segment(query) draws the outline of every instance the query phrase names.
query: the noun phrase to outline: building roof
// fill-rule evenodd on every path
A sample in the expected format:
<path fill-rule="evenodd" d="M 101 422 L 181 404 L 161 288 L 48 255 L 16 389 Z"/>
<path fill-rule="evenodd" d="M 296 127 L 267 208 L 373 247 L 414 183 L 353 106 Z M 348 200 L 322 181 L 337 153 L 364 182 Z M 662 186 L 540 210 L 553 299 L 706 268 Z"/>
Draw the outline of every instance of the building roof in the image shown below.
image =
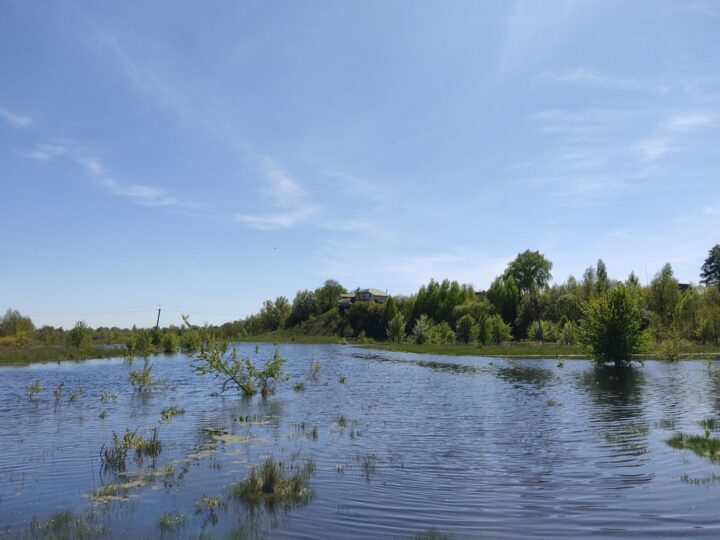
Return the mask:
<path fill-rule="evenodd" d="M 360 293 L 367 292 L 375 296 L 389 296 L 387 292 L 377 289 L 373 288 L 369 288 L 367 289 L 363 289 L 358 292 Z"/>

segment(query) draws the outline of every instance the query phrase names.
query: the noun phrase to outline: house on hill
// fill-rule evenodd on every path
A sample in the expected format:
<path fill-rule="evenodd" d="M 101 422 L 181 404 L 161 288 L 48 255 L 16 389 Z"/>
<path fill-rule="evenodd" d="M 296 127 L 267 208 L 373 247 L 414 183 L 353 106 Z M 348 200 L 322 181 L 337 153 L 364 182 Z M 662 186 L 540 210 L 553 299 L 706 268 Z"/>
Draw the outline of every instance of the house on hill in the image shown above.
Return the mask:
<path fill-rule="evenodd" d="M 370 288 L 358 290 L 354 293 L 345 293 L 340 295 L 338 302 L 341 308 L 345 308 L 350 307 L 351 304 L 357 301 L 364 302 L 384 302 L 388 300 L 389 296 L 387 292 L 378 289 Z"/>

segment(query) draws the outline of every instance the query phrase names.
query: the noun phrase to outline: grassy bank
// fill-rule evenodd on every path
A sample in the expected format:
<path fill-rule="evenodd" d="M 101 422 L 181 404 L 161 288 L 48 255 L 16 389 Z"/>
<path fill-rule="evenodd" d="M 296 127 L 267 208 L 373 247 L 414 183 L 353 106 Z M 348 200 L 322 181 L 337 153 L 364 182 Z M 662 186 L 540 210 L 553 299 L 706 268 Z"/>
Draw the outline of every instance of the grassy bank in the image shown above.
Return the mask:
<path fill-rule="evenodd" d="M 366 347 L 392 351 L 455 356 L 489 356 L 512 357 L 568 357 L 589 358 L 589 354 L 582 346 L 574 345 L 563 345 L 552 343 L 526 342 L 511 342 L 483 346 L 455 344 L 450 345 L 402 343 L 378 342 L 364 345 Z"/>
<path fill-rule="evenodd" d="M 450 345 L 402 343 L 377 342 L 363 345 L 366 347 L 392 351 L 455 356 L 493 356 L 515 358 L 591 358 L 589 351 L 581 345 L 563 345 L 555 343 L 525 342 L 510 342 L 483 346 L 454 344 Z M 716 345 L 685 344 L 676 352 L 678 359 L 707 358 L 720 358 L 720 348 Z M 657 349 L 652 349 L 637 356 L 641 359 L 668 359 L 666 350 L 660 345 Z"/>
<path fill-rule="evenodd" d="M 109 358 L 123 356 L 124 348 L 115 348 L 111 349 L 98 347 L 78 348 L 43 346 L 34 346 L 24 349 L 20 349 L 13 347 L 0 347 L 0 365 L 21 365 L 33 363 L 72 360 L 74 361 L 101 358 Z"/>
<path fill-rule="evenodd" d="M 343 342 L 343 338 L 337 335 L 311 335 L 286 331 L 276 331 L 267 333 L 248 336 L 231 340 L 239 342 L 259 342 L 282 343 L 324 344 L 335 344 Z"/>

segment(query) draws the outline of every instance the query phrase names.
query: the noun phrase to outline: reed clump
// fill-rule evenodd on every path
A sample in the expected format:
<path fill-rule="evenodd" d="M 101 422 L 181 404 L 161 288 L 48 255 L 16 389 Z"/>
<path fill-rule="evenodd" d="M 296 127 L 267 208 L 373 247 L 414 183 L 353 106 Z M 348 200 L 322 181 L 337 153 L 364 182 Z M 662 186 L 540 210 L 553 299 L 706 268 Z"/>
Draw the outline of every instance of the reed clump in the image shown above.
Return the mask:
<path fill-rule="evenodd" d="M 290 473 L 283 464 L 270 457 L 263 462 L 259 467 L 253 467 L 248 477 L 232 487 L 232 496 L 251 508 L 255 508 L 262 505 L 270 510 L 278 508 L 287 510 L 305 503 L 311 498 L 312 492 L 308 484 L 308 479 L 315 473 L 315 462 L 307 461 L 303 467 Z"/>

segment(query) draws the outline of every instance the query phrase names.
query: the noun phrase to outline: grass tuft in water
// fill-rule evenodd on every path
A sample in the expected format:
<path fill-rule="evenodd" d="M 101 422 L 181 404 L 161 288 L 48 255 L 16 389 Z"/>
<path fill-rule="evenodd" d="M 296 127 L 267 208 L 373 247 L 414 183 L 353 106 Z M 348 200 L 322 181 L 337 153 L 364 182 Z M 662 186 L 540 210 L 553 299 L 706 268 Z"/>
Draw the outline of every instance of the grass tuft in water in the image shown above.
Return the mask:
<path fill-rule="evenodd" d="M 232 487 L 232 496 L 240 500 L 250 508 L 255 508 L 262 505 L 269 510 L 280 509 L 287 510 L 305 503 L 311 498 L 312 492 L 308 484 L 308 480 L 315 472 L 315 463 L 311 461 L 306 462 L 302 468 L 290 474 L 282 463 L 274 461 L 272 457 L 266 460 L 258 467 L 253 467 L 248 477 Z"/>
<path fill-rule="evenodd" d="M 709 417 L 698 422 L 699 426 L 707 430 L 715 430 L 720 428 L 720 421 L 713 417 Z"/>
<path fill-rule="evenodd" d="M 710 431 L 706 429 L 704 436 L 698 435 L 692 435 L 681 433 L 675 435 L 666 441 L 669 446 L 680 449 L 691 449 L 696 455 L 707 457 L 713 460 L 720 460 L 720 438 L 710 438 Z"/>
<path fill-rule="evenodd" d="M 120 438 L 115 431 L 112 436 L 112 446 L 103 445 L 100 450 L 101 460 L 104 470 L 124 471 L 126 467 L 126 460 L 129 450 L 134 449 L 136 461 L 141 464 L 144 457 L 148 457 L 155 458 L 161 453 L 162 445 L 156 428 L 150 429 L 151 437 L 146 440 L 142 435 L 136 436 L 136 432 L 130 432 L 127 428 L 124 437 Z"/>
<path fill-rule="evenodd" d="M 117 399 L 117 394 L 111 394 L 104 392 L 101 395 L 101 401 L 105 402 L 118 400 Z"/>
<path fill-rule="evenodd" d="M 427 530 L 418 533 L 412 538 L 415 540 L 454 540 L 454 535 L 447 533 L 441 532 L 434 528 L 431 528 Z"/>
<path fill-rule="evenodd" d="M 58 403 L 62 400 L 65 384 L 64 380 L 61 383 L 56 386 L 53 390 L 53 394 L 55 399 L 55 402 Z"/>
<path fill-rule="evenodd" d="M 186 516 L 181 512 L 166 512 L 161 514 L 156 521 L 156 525 L 162 534 L 171 533 L 175 533 L 186 524 Z"/>
<path fill-rule="evenodd" d="M 346 427 L 347 425 L 347 419 L 342 415 L 336 419 L 336 421 L 337 425 L 342 428 Z"/>
<path fill-rule="evenodd" d="M 65 511 L 54 514 L 49 520 L 42 522 L 33 519 L 30 528 L 30 537 L 34 538 L 50 540 L 89 540 L 106 536 L 109 533 L 105 526 L 97 522 L 96 517 L 92 514 L 77 515 L 69 511 Z"/>
<path fill-rule="evenodd" d="M 305 372 L 307 379 L 316 381 L 321 369 L 321 362 L 313 360 L 308 367 Z"/>
<path fill-rule="evenodd" d="M 135 371 L 131 371 L 129 375 L 129 380 L 136 392 L 144 392 L 149 391 L 152 387 L 157 385 L 159 383 L 153 379 L 151 373 L 153 366 L 149 359 L 145 357 L 143 368 Z"/>
<path fill-rule="evenodd" d="M 297 392 L 301 392 L 305 390 L 305 385 L 303 382 L 299 382 L 294 384 L 293 389 Z"/>
<path fill-rule="evenodd" d="M 558 407 L 562 406 L 562 403 L 559 401 L 552 399 L 551 399 L 547 401 L 547 406 L 550 407 Z"/>
<path fill-rule="evenodd" d="M 363 478 L 368 481 L 372 478 L 376 471 L 377 457 L 373 454 L 369 454 L 365 456 L 358 456 L 358 460 L 361 465 Z"/>
<path fill-rule="evenodd" d="M 341 384 L 345 384 L 346 382 L 346 377 L 343 376 L 339 378 L 339 383 Z"/>
<path fill-rule="evenodd" d="M 174 416 L 181 415 L 185 414 L 185 410 L 181 408 L 180 409 L 173 407 L 169 407 L 161 410 L 161 421 L 166 423 L 170 423 Z"/>
<path fill-rule="evenodd" d="M 225 508 L 225 504 L 221 500 L 220 496 L 210 497 L 204 494 L 201 498 L 195 501 L 196 514 L 201 514 L 205 515 L 205 521 L 213 525 L 217 524 L 218 520 L 217 511 Z"/>
<path fill-rule="evenodd" d="M 38 378 L 32 385 L 26 385 L 26 391 L 28 399 L 32 401 L 35 396 L 41 393 L 45 389 L 41 386 L 41 382 Z"/>

